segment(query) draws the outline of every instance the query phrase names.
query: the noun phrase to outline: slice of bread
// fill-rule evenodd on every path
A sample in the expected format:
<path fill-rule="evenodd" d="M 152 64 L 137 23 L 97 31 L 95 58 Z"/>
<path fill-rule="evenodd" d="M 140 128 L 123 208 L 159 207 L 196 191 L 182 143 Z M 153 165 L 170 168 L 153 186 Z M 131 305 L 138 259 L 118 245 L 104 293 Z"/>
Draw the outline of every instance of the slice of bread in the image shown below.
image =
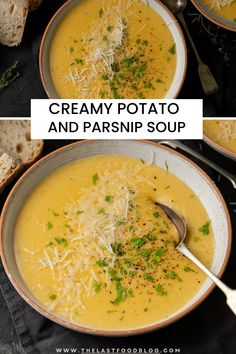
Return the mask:
<path fill-rule="evenodd" d="M 19 45 L 22 39 L 25 25 L 29 9 L 29 0 L 1 0 L 0 3 L 0 43 L 10 46 L 15 46 Z"/>
<path fill-rule="evenodd" d="M 3 191 L 4 187 L 14 179 L 23 167 L 23 166 L 20 162 L 15 160 L 9 155 L 4 151 L 0 149 L 0 193 Z"/>
<path fill-rule="evenodd" d="M 32 164 L 41 154 L 43 147 L 43 140 L 31 140 L 30 129 L 30 120 L 0 120 L 0 148 L 7 152 L 11 156 L 15 159 L 18 160 L 26 167 Z"/>
<path fill-rule="evenodd" d="M 33 11 L 37 9 L 41 4 L 43 1 L 44 0 L 28 0 L 30 1 L 29 4 L 29 11 Z"/>

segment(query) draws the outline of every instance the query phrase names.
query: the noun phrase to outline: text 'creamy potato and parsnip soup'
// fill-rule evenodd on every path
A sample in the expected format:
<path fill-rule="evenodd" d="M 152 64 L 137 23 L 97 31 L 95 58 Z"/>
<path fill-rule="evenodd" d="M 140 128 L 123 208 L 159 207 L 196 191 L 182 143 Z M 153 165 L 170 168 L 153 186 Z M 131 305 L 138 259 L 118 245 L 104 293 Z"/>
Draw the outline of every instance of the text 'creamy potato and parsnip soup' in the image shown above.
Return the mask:
<path fill-rule="evenodd" d="M 65 98 L 149 98 L 161 98 L 165 96 L 172 83 L 176 68 L 176 46 L 168 26 L 156 12 L 145 1 L 137 0 L 83 0 L 66 16 L 59 26 L 53 39 L 50 54 L 50 70 L 55 87 L 60 97 Z"/>
<path fill-rule="evenodd" d="M 199 290 L 205 280 L 205 275 L 190 261 L 178 252 L 175 247 L 178 240 L 177 231 L 166 215 L 154 202 L 158 201 L 168 205 L 185 217 L 188 227 L 187 244 L 196 256 L 210 268 L 213 256 L 214 242 L 209 218 L 201 202 L 189 187 L 171 173 L 171 168 L 166 160 L 164 168 L 129 157 L 121 156 L 98 156 L 80 160 L 64 166 L 47 177 L 32 193 L 24 205 L 17 220 L 15 231 L 15 252 L 18 265 L 23 278 L 31 291 L 47 309 L 73 322 L 100 329 L 126 329 L 146 325 L 169 316 L 186 304 Z"/>
<path fill-rule="evenodd" d="M 215 142 L 224 148 L 236 154 L 236 120 L 208 120 L 204 121 L 204 131 L 205 135 Z"/>

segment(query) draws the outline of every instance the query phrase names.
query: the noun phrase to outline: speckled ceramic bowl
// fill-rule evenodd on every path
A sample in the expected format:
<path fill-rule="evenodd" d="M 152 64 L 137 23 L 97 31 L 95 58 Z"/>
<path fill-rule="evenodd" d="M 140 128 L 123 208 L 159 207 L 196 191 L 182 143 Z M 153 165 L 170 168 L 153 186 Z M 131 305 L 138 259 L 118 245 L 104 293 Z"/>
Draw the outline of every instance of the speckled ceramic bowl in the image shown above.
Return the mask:
<path fill-rule="evenodd" d="M 217 14 L 208 6 L 201 0 L 191 0 L 195 7 L 209 20 L 219 26 L 228 30 L 235 31 L 236 31 L 236 22 L 233 20 L 229 20 L 224 18 Z M 236 14 L 235 17 L 236 19 Z"/>
<path fill-rule="evenodd" d="M 215 243 L 215 249 L 214 258 L 211 270 L 217 275 L 221 276 L 226 266 L 229 257 L 231 245 L 231 225 L 229 215 L 224 201 L 219 191 L 215 185 L 204 172 L 189 160 L 178 153 L 170 149 L 154 143 L 143 141 L 100 140 L 98 141 L 86 141 L 75 143 L 60 149 L 50 154 L 39 161 L 34 165 L 21 177 L 12 190 L 6 202 L 2 212 L 0 229 L 1 237 L 1 254 L 4 267 L 9 278 L 13 285 L 21 296 L 36 310 L 44 316 L 61 325 L 75 330 L 92 334 L 114 336 L 141 334 L 153 330 L 161 328 L 179 319 L 190 312 L 202 302 L 209 294 L 213 288 L 212 282 L 208 279 L 203 283 L 201 288 L 193 298 L 181 308 L 173 314 L 162 320 L 151 323 L 143 327 L 130 328 L 129 330 L 101 330 L 73 323 L 61 317 L 45 308 L 30 291 L 25 284 L 17 266 L 14 251 L 14 230 L 17 217 L 25 201 L 41 180 L 63 165 L 79 159 L 95 155 L 110 154 L 127 155 L 142 159 L 146 161 L 150 161 L 164 168 L 166 159 L 171 172 L 185 183 L 197 194 L 208 213 L 213 228 Z"/>
<path fill-rule="evenodd" d="M 173 37 L 176 44 L 177 64 L 175 75 L 172 84 L 164 98 L 173 98 L 177 97 L 185 79 L 187 64 L 187 51 L 184 37 L 181 29 L 176 19 L 166 7 L 159 0 L 149 0 L 149 6 L 153 8 L 162 18 L 167 25 L 172 34 Z M 42 82 L 45 90 L 49 98 L 59 98 L 58 94 L 54 86 L 53 81 L 51 76 L 49 59 L 51 43 L 53 39 L 55 32 L 63 19 L 72 9 L 80 4 L 83 0 L 69 0 L 58 10 L 51 20 L 46 29 L 41 43 L 39 63 Z M 146 0 L 140 0 L 142 1 L 146 3 Z"/>

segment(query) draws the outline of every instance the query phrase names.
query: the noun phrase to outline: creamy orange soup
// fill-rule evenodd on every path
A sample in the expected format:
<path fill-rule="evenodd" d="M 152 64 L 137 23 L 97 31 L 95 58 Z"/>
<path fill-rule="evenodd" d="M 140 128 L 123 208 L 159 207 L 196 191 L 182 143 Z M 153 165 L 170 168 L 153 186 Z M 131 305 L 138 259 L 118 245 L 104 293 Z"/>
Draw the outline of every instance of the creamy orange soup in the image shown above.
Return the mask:
<path fill-rule="evenodd" d="M 236 24 L 236 1 L 234 0 L 203 0 L 202 2 L 208 6 L 211 11 L 212 11 L 221 17 L 225 19 L 234 21 Z"/>
<path fill-rule="evenodd" d="M 204 132 L 208 137 L 221 146 L 236 154 L 236 120 L 207 120 L 205 121 L 204 122 Z"/>
<path fill-rule="evenodd" d="M 163 319 L 177 311 L 195 296 L 207 277 L 190 261 L 177 251 L 175 247 L 178 240 L 177 231 L 166 215 L 154 202 L 158 201 L 170 206 L 186 219 L 188 227 L 187 243 L 191 250 L 206 266 L 210 267 L 213 258 L 214 242 L 209 218 L 197 195 L 185 184 L 171 173 L 171 165 L 166 161 L 165 166 L 160 167 L 130 157 L 120 156 L 98 156 L 80 160 L 64 166 L 53 173 L 40 183 L 25 202 L 17 221 L 15 231 L 15 252 L 18 266 L 25 282 L 44 307 L 70 321 L 94 328 L 103 329 L 129 329 L 150 324 Z"/>
<path fill-rule="evenodd" d="M 63 98 L 160 98 L 165 96 L 172 83 L 176 68 L 176 46 L 169 28 L 158 14 L 145 2 L 138 0 L 82 0 L 64 19 L 59 26 L 52 41 L 50 56 L 50 68 L 53 81 L 59 96 Z"/>

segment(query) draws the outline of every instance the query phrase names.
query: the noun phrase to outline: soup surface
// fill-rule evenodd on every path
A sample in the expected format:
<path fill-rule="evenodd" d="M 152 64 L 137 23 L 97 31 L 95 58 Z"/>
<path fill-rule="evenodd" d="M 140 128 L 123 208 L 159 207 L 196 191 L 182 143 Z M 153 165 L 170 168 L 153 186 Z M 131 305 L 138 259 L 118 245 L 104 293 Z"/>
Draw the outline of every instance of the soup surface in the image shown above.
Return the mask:
<path fill-rule="evenodd" d="M 204 122 L 204 132 L 208 137 L 221 146 L 229 150 L 234 153 L 236 153 L 236 120 L 207 120 L 205 121 Z"/>
<path fill-rule="evenodd" d="M 55 87 L 60 97 L 65 98 L 163 98 L 172 83 L 176 68 L 176 47 L 171 32 L 160 16 L 146 3 L 139 0 L 82 0 L 64 19 L 59 26 L 52 42 L 50 54 L 50 70 Z"/>
<path fill-rule="evenodd" d="M 188 231 L 187 243 L 196 256 L 209 267 L 213 257 L 214 242 L 208 215 L 198 198 L 189 187 L 171 173 L 171 166 L 161 167 L 125 156 L 98 156 L 80 160 L 64 166 L 42 181 L 29 197 L 22 209 L 17 221 L 15 231 L 15 252 L 19 268 L 28 287 L 46 308 L 71 321 L 95 328 L 104 329 L 127 329 L 152 323 L 171 315 L 189 301 L 198 291 L 205 280 L 203 273 L 175 249 L 178 238 L 176 229 L 164 213 L 153 201 L 157 200 L 172 207 L 187 219 Z"/>
<path fill-rule="evenodd" d="M 208 6 L 210 10 L 214 12 L 221 17 L 226 19 L 229 20 L 234 20 L 232 21 L 236 22 L 236 1 L 234 0 L 203 0 L 203 4 L 204 3 Z"/>

